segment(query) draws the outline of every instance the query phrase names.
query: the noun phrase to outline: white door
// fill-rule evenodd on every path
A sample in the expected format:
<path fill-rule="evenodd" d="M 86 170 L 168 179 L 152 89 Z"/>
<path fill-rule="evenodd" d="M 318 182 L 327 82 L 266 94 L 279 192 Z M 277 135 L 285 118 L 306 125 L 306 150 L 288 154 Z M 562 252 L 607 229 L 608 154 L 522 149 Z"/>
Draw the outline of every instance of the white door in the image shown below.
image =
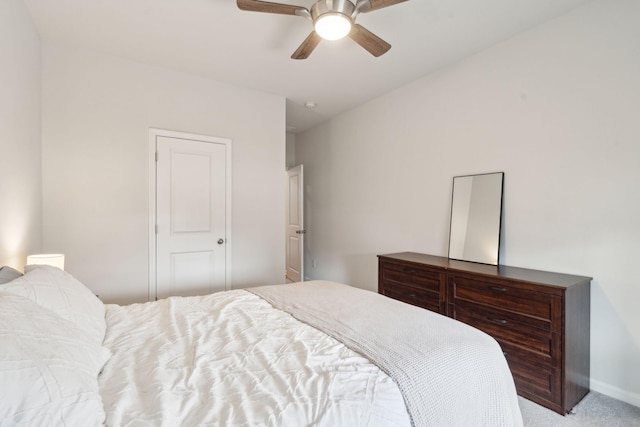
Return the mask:
<path fill-rule="evenodd" d="M 184 296 L 205 294 L 227 289 L 228 284 L 226 279 L 228 190 L 228 144 L 209 141 L 201 141 L 184 137 L 168 136 L 155 134 L 155 184 L 155 258 L 155 282 L 155 295 L 157 299 L 178 295 Z"/>
<path fill-rule="evenodd" d="M 303 226 L 303 166 L 301 165 L 287 170 L 287 206 L 286 229 L 286 278 L 294 282 L 304 281 L 303 269 L 304 265 L 304 235 L 306 231 Z"/>

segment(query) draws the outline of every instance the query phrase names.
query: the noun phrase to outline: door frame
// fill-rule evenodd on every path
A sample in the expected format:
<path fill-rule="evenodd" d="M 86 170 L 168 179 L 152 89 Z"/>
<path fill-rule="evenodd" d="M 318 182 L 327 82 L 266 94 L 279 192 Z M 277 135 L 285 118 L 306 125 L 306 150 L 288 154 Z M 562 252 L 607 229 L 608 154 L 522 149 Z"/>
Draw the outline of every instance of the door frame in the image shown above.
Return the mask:
<path fill-rule="evenodd" d="M 148 269 L 148 301 L 155 301 L 157 297 L 156 256 L 156 213 L 157 209 L 156 196 L 157 186 L 156 163 L 156 137 L 165 137 L 211 143 L 225 144 L 226 148 L 225 173 L 225 246 L 225 290 L 231 289 L 231 268 L 232 240 L 231 235 L 232 203 L 232 186 L 231 182 L 232 178 L 232 140 L 228 138 L 218 137 L 154 128 L 149 128 L 149 150 L 148 154 L 149 176 L 149 227 L 148 232 L 149 239 L 148 256 L 149 260 Z"/>

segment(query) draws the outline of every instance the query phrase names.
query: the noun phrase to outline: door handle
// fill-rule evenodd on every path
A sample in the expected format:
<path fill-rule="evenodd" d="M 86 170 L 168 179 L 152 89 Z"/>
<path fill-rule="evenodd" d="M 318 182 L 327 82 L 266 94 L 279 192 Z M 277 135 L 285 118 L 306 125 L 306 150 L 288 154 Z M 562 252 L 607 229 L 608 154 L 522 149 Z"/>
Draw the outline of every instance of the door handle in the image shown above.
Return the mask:
<path fill-rule="evenodd" d="M 299 234 L 306 234 L 306 230 L 298 230 L 294 233 Z"/>
<path fill-rule="evenodd" d="M 222 245 L 224 243 L 224 239 L 220 238 L 219 238 L 217 242 L 218 245 Z"/>

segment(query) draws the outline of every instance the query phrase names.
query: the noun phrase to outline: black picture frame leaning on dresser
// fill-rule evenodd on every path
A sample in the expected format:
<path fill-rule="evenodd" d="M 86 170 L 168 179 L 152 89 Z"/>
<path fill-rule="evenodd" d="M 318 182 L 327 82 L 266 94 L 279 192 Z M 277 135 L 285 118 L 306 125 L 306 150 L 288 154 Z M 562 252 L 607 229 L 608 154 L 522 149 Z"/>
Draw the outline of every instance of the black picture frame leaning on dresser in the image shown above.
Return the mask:
<path fill-rule="evenodd" d="M 439 313 L 471 325 L 487 333 L 496 339 L 502 348 L 512 373 L 518 394 L 563 415 L 567 413 L 590 391 L 590 277 L 571 275 L 497 265 L 487 265 L 410 252 L 378 255 L 379 265 L 378 293 Z"/>

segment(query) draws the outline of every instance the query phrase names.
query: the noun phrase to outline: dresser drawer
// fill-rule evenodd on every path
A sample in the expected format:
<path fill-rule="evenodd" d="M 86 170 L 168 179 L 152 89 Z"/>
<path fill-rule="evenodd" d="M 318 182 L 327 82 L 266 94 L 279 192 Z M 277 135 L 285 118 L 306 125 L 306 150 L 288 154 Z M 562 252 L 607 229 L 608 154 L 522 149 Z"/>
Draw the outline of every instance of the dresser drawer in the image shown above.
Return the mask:
<path fill-rule="evenodd" d="M 490 306 L 553 322 L 559 322 L 555 327 L 559 328 L 561 319 L 558 318 L 560 298 L 552 294 L 521 289 L 498 281 L 484 281 L 477 278 L 469 278 L 457 275 L 449 275 L 450 298 L 456 302 L 461 301 L 471 301 Z"/>
<path fill-rule="evenodd" d="M 421 307 L 439 313 L 441 312 L 441 302 L 438 293 L 410 286 L 406 286 L 398 283 L 395 283 L 384 286 L 384 295 L 397 300 Z"/>
<path fill-rule="evenodd" d="M 561 392 L 561 378 L 559 370 L 553 367 L 549 357 L 536 352 L 528 351 L 510 343 L 498 340 L 512 373 L 518 394 L 528 398 L 533 398 L 539 401 L 541 399 L 548 402 L 557 402 Z"/>
<path fill-rule="evenodd" d="M 453 308 L 453 318 L 462 322 L 469 324 L 499 340 L 517 344 L 532 351 L 540 352 L 551 357 L 555 356 L 555 351 L 552 340 L 552 334 L 550 322 L 508 311 L 459 300 Z"/>
<path fill-rule="evenodd" d="M 384 284 L 388 283 L 395 284 L 402 284 L 406 286 L 412 286 L 424 290 L 440 293 L 441 287 L 445 280 L 444 273 L 428 269 L 404 265 L 389 263 L 381 263 L 382 280 Z"/>

